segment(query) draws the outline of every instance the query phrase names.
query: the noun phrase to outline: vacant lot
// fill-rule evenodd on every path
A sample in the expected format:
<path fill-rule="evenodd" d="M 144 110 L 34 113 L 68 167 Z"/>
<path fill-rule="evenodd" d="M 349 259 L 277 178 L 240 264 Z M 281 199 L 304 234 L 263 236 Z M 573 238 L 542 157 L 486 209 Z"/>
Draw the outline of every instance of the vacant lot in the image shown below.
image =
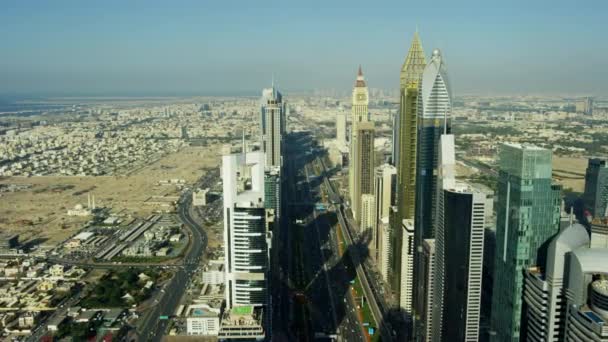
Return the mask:
<path fill-rule="evenodd" d="M 564 188 L 569 188 L 576 192 L 584 192 L 584 177 L 587 164 L 587 159 L 578 157 L 561 157 L 553 156 L 553 178 L 558 182 L 564 186 Z"/>
<path fill-rule="evenodd" d="M 11 184 L 32 184 L 29 189 L 16 192 L 0 193 L 0 231 L 5 232 L 9 231 L 21 234 L 20 240 L 37 239 L 45 245 L 53 245 L 63 240 L 82 227 L 88 217 L 67 216 L 67 210 L 78 204 L 87 207 L 87 198 L 89 194 L 95 195 L 96 207 L 107 207 L 124 217 L 148 215 L 155 210 L 162 209 L 161 204 L 167 201 L 157 200 L 165 196 L 179 197 L 179 188 L 175 185 L 162 185 L 158 182 L 174 179 L 183 179 L 189 185 L 202 176 L 206 169 L 218 166 L 220 161 L 219 155 L 220 147 L 212 146 L 210 147 L 187 147 L 127 176 L 78 177 L 52 176 L 26 178 L 22 177 L 12 177 L 1 179 L 0 183 Z"/>

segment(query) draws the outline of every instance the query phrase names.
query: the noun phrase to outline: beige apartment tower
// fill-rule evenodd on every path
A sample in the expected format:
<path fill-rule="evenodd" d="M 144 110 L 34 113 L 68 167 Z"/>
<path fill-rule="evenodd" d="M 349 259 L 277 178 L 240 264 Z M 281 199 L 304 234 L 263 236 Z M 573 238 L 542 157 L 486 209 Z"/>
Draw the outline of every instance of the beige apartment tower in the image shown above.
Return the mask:
<path fill-rule="evenodd" d="M 369 98 L 369 92 L 360 66 L 353 91 L 352 98 L 351 127 L 349 174 L 349 184 L 350 204 L 354 217 L 360 222 L 360 196 L 363 192 L 360 188 L 360 183 L 355 180 L 360 177 L 357 173 L 357 165 L 359 165 L 358 142 L 358 128 L 359 124 L 369 122 L 369 116 L 368 108 Z"/>
<path fill-rule="evenodd" d="M 354 151 L 356 157 L 354 163 L 353 175 L 354 191 L 351 195 L 352 197 L 351 207 L 353 210 L 354 217 L 357 223 L 361 224 L 362 212 L 362 195 L 374 195 L 374 144 L 375 130 L 373 122 L 361 122 L 355 125 L 356 129 L 356 145 Z"/>

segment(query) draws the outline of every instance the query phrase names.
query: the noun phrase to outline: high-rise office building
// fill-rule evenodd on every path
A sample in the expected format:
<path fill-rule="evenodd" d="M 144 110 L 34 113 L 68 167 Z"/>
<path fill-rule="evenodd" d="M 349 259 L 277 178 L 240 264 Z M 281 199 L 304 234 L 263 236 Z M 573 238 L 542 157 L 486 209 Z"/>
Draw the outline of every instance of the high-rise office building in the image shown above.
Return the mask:
<path fill-rule="evenodd" d="M 340 112 L 336 114 L 336 141 L 339 146 L 346 146 L 347 142 L 346 134 L 347 128 L 346 119 L 346 115 L 344 112 Z"/>
<path fill-rule="evenodd" d="M 608 249 L 602 248 L 579 248 L 571 253 L 569 263 L 568 288 L 565 292 L 568 299 L 567 304 L 568 309 L 565 336 L 565 342 L 593 341 L 608 342 Z"/>
<path fill-rule="evenodd" d="M 523 277 L 525 269 L 534 264 L 544 268 L 547 242 L 559 230 L 561 197 L 561 187 L 552 183 L 552 154 L 550 150 L 528 145 L 509 143 L 499 145 L 499 165 L 495 261 L 492 297 L 491 328 L 493 332 L 491 336 L 492 341 L 520 341 L 521 328 Z"/>
<path fill-rule="evenodd" d="M 285 106 L 281 94 L 274 85 L 270 88 L 264 89 L 262 93 L 261 104 L 260 126 L 261 138 L 261 147 L 266 156 L 266 167 L 281 167 L 282 163 L 281 157 L 282 151 L 282 142 L 285 131 Z"/>
<path fill-rule="evenodd" d="M 435 336 L 434 341 L 478 341 L 481 303 L 483 254 L 484 240 L 485 217 L 483 213 L 485 195 L 479 192 L 473 187 L 464 183 L 457 183 L 453 189 L 444 189 L 442 203 L 442 218 L 443 222 L 437 222 L 436 245 L 434 300 L 433 304 L 436 311 L 433 315 L 433 324 Z"/>
<path fill-rule="evenodd" d="M 280 167 L 272 167 L 265 170 L 264 178 L 265 208 L 272 209 L 275 217 L 276 218 L 280 217 L 281 203 L 281 188 Z"/>
<path fill-rule="evenodd" d="M 535 266 L 529 268 L 525 275 L 524 300 L 526 304 L 526 341 L 534 342 L 539 341 L 547 342 L 576 341 L 608 341 L 608 256 L 608 249 L 593 247 L 593 240 L 599 235 L 590 236 L 585 227 L 577 223 L 562 230 L 549 244 L 546 257 L 547 262 L 545 267 Z"/>
<path fill-rule="evenodd" d="M 399 166 L 399 125 L 400 127 L 399 112 L 393 113 L 391 118 L 392 124 L 391 141 L 392 139 L 391 154 L 391 164 L 395 166 Z"/>
<path fill-rule="evenodd" d="M 591 158 L 588 162 L 585 177 L 585 187 L 584 198 L 585 204 L 593 216 L 601 218 L 608 216 L 608 164 L 606 160 L 595 158 Z"/>
<path fill-rule="evenodd" d="M 436 202 L 436 194 L 439 145 L 440 135 L 451 133 L 451 118 L 452 94 L 445 63 L 439 50 L 435 49 L 429 63 L 424 69 L 419 90 L 417 114 L 418 112 L 416 163 L 416 211 L 415 220 L 416 228 L 419 233 L 416 239 L 417 246 L 421 246 L 423 239 L 434 237 L 434 217 Z"/>
<path fill-rule="evenodd" d="M 433 324 L 433 311 L 435 263 L 435 239 L 425 239 L 423 242 L 423 248 L 422 252 L 421 263 L 423 266 L 421 276 L 424 281 L 424 292 L 422 296 L 424 299 L 422 307 L 423 309 L 419 314 L 422 319 L 419 319 L 420 324 L 414 326 L 414 334 L 416 338 L 416 341 L 427 342 L 431 342 L 433 338 L 433 333 L 434 329 Z"/>
<path fill-rule="evenodd" d="M 403 219 L 414 219 L 416 174 L 417 124 L 417 110 L 419 80 L 426 65 L 426 61 L 418 33 L 416 32 L 400 72 L 400 104 L 399 111 L 394 120 L 393 138 L 394 164 L 397 169 L 396 214 L 390 223 L 391 227 L 391 263 L 389 279 L 394 290 L 399 292 L 402 272 L 400 251 L 402 250 L 401 242 L 403 241 L 401 225 Z"/>
<path fill-rule="evenodd" d="M 561 231 L 551 242 L 548 247 L 547 262 L 545 269 L 535 265 L 530 267 L 525 273 L 523 298 L 527 308 L 524 318 L 527 322 L 526 341 L 533 342 L 563 342 L 566 324 L 567 300 L 565 291 L 567 283 L 567 259 L 572 251 L 582 247 L 588 247 L 590 241 L 588 231 L 581 224 L 574 224 Z"/>
<path fill-rule="evenodd" d="M 357 127 L 361 123 L 369 122 L 369 113 L 368 111 L 369 97 L 368 89 L 360 66 L 352 95 L 351 130 L 349 165 L 349 187 L 350 203 L 351 209 L 355 218 L 360 217 L 358 213 L 360 201 L 360 195 L 365 192 L 360 191 L 360 184 L 356 181 L 357 177 L 357 168 L 359 156 L 357 153 L 358 143 L 357 139 L 359 131 Z"/>
<path fill-rule="evenodd" d="M 383 164 L 375 169 L 375 181 L 374 192 L 376 209 L 375 207 L 375 225 L 372 233 L 372 248 L 376 251 L 372 255 L 376 260 L 380 259 L 381 248 L 380 247 L 382 239 L 380 236 L 382 232 L 381 228 L 382 222 L 388 222 L 389 219 L 390 209 L 395 203 L 396 182 L 396 169 L 393 165 L 387 164 Z M 383 244 L 387 245 L 388 243 Z"/>
<path fill-rule="evenodd" d="M 224 215 L 224 242 L 226 281 L 226 306 L 230 309 L 236 306 L 266 306 L 268 302 L 268 276 L 269 266 L 270 234 L 268 227 L 267 211 L 265 207 L 264 170 L 264 152 L 250 152 L 245 154 L 234 154 L 222 156 L 222 165 L 223 197 Z"/>
<path fill-rule="evenodd" d="M 416 250 L 421 250 L 423 239 L 434 238 L 434 228 L 437 187 L 437 166 L 440 135 L 451 133 L 451 119 L 452 93 L 445 62 L 439 50 L 435 49 L 429 62 L 424 69 L 419 86 L 419 93 L 417 99 L 417 134 L 415 187 L 416 185 L 414 221 L 415 225 L 415 242 Z M 422 288 L 424 280 L 418 277 L 422 266 L 420 262 L 420 253 L 416 253 L 414 263 L 414 324 L 418 324 L 417 320 L 423 318 L 417 313 L 423 311 L 424 298 L 422 294 L 426 291 Z"/>
<path fill-rule="evenodd" d="M 435 252 L 435 269 L 433 291 L 433 341 L 477 341 L 479 334 L 484 236 L 486 212 L 485 213 L 486 194 L 465 183 L 455 181 L 455 148 L 453 135 L 443 134 L 440 139 L 437 183 L 437 192 Z"/>
<path fill-rule="evenodd" d="M 376 251 L 374 245 L 373 237 L 375 233 L 374 231 L 376 227 L 375 220 L 376 216 L 375 215 L 375 198 L 373 194 L 361 194 L 361 217 L 360 228 L 363 232 L 367 231 L 371 231 L 372 239 L 369 246 L 371 255 L 374 255 Z"/>
<path fill-rule="evenodd" d="M 374 149 L 374 142 L 375 130 L 373 122 L 360 122 L 356 124 L 357 136 L 355 140 L 356 146 L 354 150 L 355 154 L 354 166 L 353 170 L 354 176 L 355 191 L 353 201 L 351 205 L 353 209 L 354 219 L 361 224 L 361 207 L 362 195 L 369 194 L 373 197 L 374 191 L 374 164 L 375 160 Z"/>
<path fill-rule="evenodd" d="M 413 293 L 412 289 L 413 285 L 413 272 L 410 272 L 413 268 L 415 246 L 414 245 L 414 223 L 412 219 L 402 219 L 401 235 L 403 240 L 401 243 L 402 248 L 400 252 L 402 269 L 404 270 L 401 279 L 399 290 L 399 306 L 403 315 L 406 320 L 411 320 L 412 310 L 412 297 Z"/>
<path fill-rule="evenodd" d="M 388 283 L 388 278 L 390 263 L 390 255 L 391 251 L 390 238 L 390 234 L 389 217 L 379 220 L 378 231 L 378 236 L 379 244 L 378 242 L 377 262 L 377 266 L 380 273 L 384 281 Z"/>
<path fill-rule="evenodd" d="M 586 115 L 593 115 L 593 98 L 591 97 L 586 97 L 576 102 L 575 106 L 576 112 L 585 114 Z"/>

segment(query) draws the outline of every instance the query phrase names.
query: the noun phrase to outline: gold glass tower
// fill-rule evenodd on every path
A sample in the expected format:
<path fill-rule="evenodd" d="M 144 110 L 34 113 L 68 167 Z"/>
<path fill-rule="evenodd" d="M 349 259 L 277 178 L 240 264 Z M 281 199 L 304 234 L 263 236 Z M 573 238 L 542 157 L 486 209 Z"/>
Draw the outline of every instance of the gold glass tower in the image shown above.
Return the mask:
<path fill-rule="evenodd" d="M 357 173 L 358 158 L 360 158 L 357 148 L 358 126 L 360 123 L 369 121 L 369 114 L 368 110 L 369 96 L 367 87 L 363 75 L 361 67 L 359 66 L 358 74 L 353 91 L 352 100 L 351 129 L 350 151 L 349 170 L 349 183 L 350 205 L 354 217 L 359 223 L 360 213 L 360 202 L 362 191 L 360 182 L 356 181 L 361 177 Z"/>
<path fill-rule="evenodd" d="M 397 169 L 397 213 L 391 217 L 391 273 L 389 277 L 392 287 L 399 297 L 401 290 L 402 278 L 402 272 L 413 272 L 413 270 L 402 270 L 401 255 L 403 241 L 401 223 L 403 219 L 413 219 L 415 208 L 416 178 L 417 124 L 417 115 L 418 87 L 420 79 L 426 65 L 426 60 L 419 36 L 416 30 L 406 58 L 401 69 L 400 78 L 400 107 L 396 140 L 399 142 L 395 160 Z M 411 312 L 411 308 L 402 308 L 406 311 Z"/>

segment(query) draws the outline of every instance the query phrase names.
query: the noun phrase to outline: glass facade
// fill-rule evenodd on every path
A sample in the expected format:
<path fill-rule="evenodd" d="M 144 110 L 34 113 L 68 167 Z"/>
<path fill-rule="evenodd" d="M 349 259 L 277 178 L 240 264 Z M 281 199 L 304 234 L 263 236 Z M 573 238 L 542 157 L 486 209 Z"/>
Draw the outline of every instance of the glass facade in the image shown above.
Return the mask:
<path fill-rule="evenodd" d="M 491 323 L 494 334 L 492 341 L 519 341 L 521 332 L 522 302 L 522 295 L 524 271 L 531 265 L 545 266 L 544 253 L 549 241 L 559 230 L 561 197 L 561 186 L 553 185 L 551 180 L 552 166 L 552 155 L 550 150 L 529 146 L 514 144 L 502 144 L 499 149 L 499 166 L 496 244 Z"/>
<path fill-rule="evenodd" d="M 585 204 L 594 217 L 604 217 L 608 215 L 606 209 L 608 205 L 608 164 L 605 160 L 594 158 L 588 160 L 588 166 L 586 170 L 585 181 L 585 191 L 584 196 Z"/>

